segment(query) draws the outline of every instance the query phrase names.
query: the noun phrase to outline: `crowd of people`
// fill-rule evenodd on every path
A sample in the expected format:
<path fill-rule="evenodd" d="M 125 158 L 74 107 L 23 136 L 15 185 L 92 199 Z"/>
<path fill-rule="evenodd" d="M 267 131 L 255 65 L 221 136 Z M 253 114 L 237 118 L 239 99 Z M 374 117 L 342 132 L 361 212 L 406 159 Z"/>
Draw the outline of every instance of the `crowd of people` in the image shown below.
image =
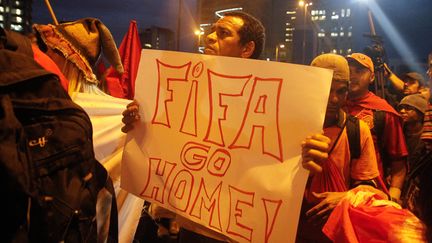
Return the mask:
<path fill-rule="evenodd" d="M 310 65 L 334 70 L 333 79 L 324 124 L 324 132 L 307 137 L 302 145 L 303 166 L 312 171 L 305 192 L 297 235 L 297 242 L 325 242 L 340 239 L 328 231 L 331 226 L 327 225 L 326 235 L 323 228 L 333 210 L 350 191 L 366 190 L 380 197 L 408 209 L 427 224 L 428 210 L 425 206 L 430 200 L 426 195 L 428 188 L 420 186 L 426 183 L 425 168 L 429 161 L 426 157 L 430 153 L 427 149 L 428 138 L 425 134 L 429 132 L 423 128 L 423 121 L 430 122 L 430 117 L 425 115 L 429 102 L 429 90 L 421 74 L 413 72 L 405 73 L 401 80 L 387 68 L 387 77 L 402 100 L 393 106 L 369 90 L 375 79 L 374 64 L 371 58 L 362 53 L 354 53 L 345 57 L 334 54 L 324 54 L 316 57 Z M 214 24 L 214 29 L 206 38 L 205 54 L 252 58 L 241 51 L 261 47 L 253 37 L 255 29 L 249 27 L 240 32 L 245 17 L 228 15 Z M 180 226 L 179 242 L 225 242 L 221 238 L 210 235 L 205 231 L 190 229 L 189 234 L 196 238 L 185 237 Z M 358 123 L 360 133 L 359 150 L 357 157 L 353 157 L 348 133 L 347 128 L 350 119 Z M 138 113 L 139 105 L 134 101 L 124 113 L 125 127 L 129 130 L 135 120 L 139 120 Z M 238 34 L 247 30 L 252 32 L 245 37 Z M 259 21 L 255 19 L 255 25 L 260 26 Z M 397 234 L 393 228 L 387 231 Z M 175 215 L 171 214 L 170 219 L 175 219 Z M 159 218 L 156 212 L 153 217 Z M 420 193 L 422 188 L 425 194 Z M 410 241 L 409 236 L 405 240 Z"/>
<path fill-rule="evenodd" d="M 367 227 L 367 219 L 348 221 L 340 216 L 346 213 L 340 205 L 353 203 L 351 199 L 360 197 L 359 192 L 364 192 L 361 207 L 374 208 L 376 204 L 369 204 L 371 200 L 382 200 L 389 209 L 388 215 L 411 220 L 418 217 L 425 226 L 424 230 L 419 230 L 417 235 L 404 235 L 400 228 L 382 227 L 378 230 L 388 229 L 388 232 L 369 233 L 368 237 L 395 234 L 402 241 L 409 242 L 413 239 L 420 241 L 432 240 L 432 214 L 430 206 L 432 202 L 432 178 L 430 169 L 432 142 L 432 107 L 430 103 L 430 91 L 428 83 L 432 81 L 432 55 L 429 55 L 428 80 L 416 72 L 408 72 L 399 77 L 386 66 L 385 76 L 399 100 L 392 104 L 375 94 L 370 88 L 375 79 L 375 65 L 371 58 L 361 53 L 353 53 L 345 57 L 337 54 L 321 54 L 312 61 L 311 66 L 334 70 L 322 133 L 307 136 L 301 145 L 302 155 L 302 164 L 310 173 L 304 195 L 297 233 L 296 242 L 351 242 L 352 237 L 358 239 L 365 239 L 363 227 Z M 228 12 L 214 24 L 211 32 L 205 38 L 205 54 L 243 58 L 258 59 L 263 49 L 265 38 L 265 29 L 259 20 L 244 12 Z M 157 205 L 146 202 L 143 206 L 143 213 L 135 235 L 135 242 L 148 242 L 151 238 L 156 242 L 232 242 L 227 236 L 217 233 L 163 208 Z M 123 132 L 127 133 L 134 128 L 134 123 L 140 120 L 138 113 L 140 106 L 134 101 L 128 105 L 123 113 Z M 384 225 L 388 219 L 370 217 L 371 222 Z M 0 42 L 0 49 L 4 48 L 7 42 Z M 342 233 L 337 227 L 347 228 Z M 352 140 L 352 133 L 358 133 Z"/>

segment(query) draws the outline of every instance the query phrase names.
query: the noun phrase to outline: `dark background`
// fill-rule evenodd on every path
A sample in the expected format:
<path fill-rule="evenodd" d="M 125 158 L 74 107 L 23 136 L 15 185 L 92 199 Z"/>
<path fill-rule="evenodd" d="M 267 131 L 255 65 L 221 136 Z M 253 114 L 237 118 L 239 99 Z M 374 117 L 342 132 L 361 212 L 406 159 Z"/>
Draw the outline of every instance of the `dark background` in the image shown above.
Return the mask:
<path fill-rule="evenodd" d="M 383 14 L 378 14 L 374 11 L 374 21 L 377 34 L 383 36 L 385 50 L 388 58 L 408 62 L 419 62 L 426 63 L 428 53 L 432 51 L 432 0 L 345 0 L 348 1 L 374 1 L 381 9 Z M 76 0 L 72 1 L 58 0 L 51 0 L 51 4 L 56 15 L 59 21 L 63 21 L 74 20 L 85 17 L 92 17 L 99 18 L 111 31 L 118 45 L 119 45 L 128 28 L 130 20 L 136 20 L 139 29 L 147 28 L 153 25 L 170 29 L 175 31 L 177 27 L 178 5 L 179 0 Z M 44 24 L 53 22 L 43 0 L 33 0 L 33 22 Z M 400 43 L 396 43 L 398 38 L 394 36 L 387 35 L 383 28 L 387 29 L 391 26 L 381 26 L 383 15 L 387 17 L 404 42 L 409 49 L 411 56 L 404 53 Z M 184 6 L 187 11 L 193 12 L 196 10 Z M 183 0 L 185 5 L 187 5 L 187 0 Z M 197 0 L 189 0 L 192 3 Z M 365 25 L 369 24 L 365 19 Z"/>

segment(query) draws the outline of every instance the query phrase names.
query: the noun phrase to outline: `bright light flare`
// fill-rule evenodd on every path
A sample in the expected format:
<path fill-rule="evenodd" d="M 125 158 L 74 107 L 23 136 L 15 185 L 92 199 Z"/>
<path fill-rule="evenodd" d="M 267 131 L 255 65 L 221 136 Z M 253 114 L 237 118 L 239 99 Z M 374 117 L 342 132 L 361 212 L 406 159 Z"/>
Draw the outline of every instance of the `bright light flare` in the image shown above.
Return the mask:
<path fill-rule="evenodd" d="M 412 51 L 391 21 L 389 19 L 375 1 L 369 1 L 369 7 L 373 15 L 381 26 L 384 32 L 386 33 L 390 40 L 396 48 L 396 50 L 400 55 L 404 59 L 410 63 L 415 63 L 411 61 L 416 59 Z M 411 64 L 410 68 L 415 71 L 421 73 L 423 72 L 421 68 L 417 65 Z"/>

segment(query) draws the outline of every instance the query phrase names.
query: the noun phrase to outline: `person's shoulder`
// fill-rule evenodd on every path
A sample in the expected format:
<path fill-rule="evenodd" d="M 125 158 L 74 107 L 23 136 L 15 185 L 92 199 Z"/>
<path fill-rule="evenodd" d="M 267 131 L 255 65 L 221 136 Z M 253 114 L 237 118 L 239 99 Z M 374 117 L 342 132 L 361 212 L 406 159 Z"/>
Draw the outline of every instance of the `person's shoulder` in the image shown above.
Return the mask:
<path fill-rule="evenodd" d="M 364 121 L 360 119 L 359 120 L 359 124 L 360 134 L 361 132 L 363 138 L 364 135 L 362 134 L 365 134 L 371 136 L 370 128 L 368 124 Z"/>

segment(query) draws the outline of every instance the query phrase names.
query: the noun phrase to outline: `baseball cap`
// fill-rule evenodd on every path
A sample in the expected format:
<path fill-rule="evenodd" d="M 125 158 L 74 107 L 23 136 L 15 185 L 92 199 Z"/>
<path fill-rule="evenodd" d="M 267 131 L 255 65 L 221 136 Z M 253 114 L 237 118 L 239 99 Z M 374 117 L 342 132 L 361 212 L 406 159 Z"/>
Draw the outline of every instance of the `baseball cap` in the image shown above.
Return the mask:
<path fill-rule="evenodd" d="M 418 81 L 420 85 L 424 85 L 425 83 L 425 81 L 422 75 L 416 72 L 409 72 L 407 73 L 406 73 L 402 75 L 402 79 L 409 78 L 414 79 L 412 80 L 416 80 Z"/>
<path fill-rule="evenodd" d="M 345 81 L 349 81 L 350 79 L 349 68 L 347 60 L 342 56 L 336 54 L 329 53 L 325 54 L 322 54 L 318 56 L 311 62 L 311 66 L 325 68 L 333 70 L 333 79 L 336 80 Z"/>
<path fill-rule="evenodd" d="M 364 54 L 360 53 L 353 53 L 347 56 L 347 58 L 348 62 L 352 61 L 356 61 L 357 62 L 368 69 L 372 72 L 374 72 L 374 65 L 372 59 L 368 56 Z"/>
<path fill-rule="evenodd" d="M 408 105 L 415 108 L 423 114 L 424 114 L 428 106 L 426 99 L 421 95 L 419 94 L 414 94 L 406 96 L 399 102 L 398 107 L 402 105 Z"/>

